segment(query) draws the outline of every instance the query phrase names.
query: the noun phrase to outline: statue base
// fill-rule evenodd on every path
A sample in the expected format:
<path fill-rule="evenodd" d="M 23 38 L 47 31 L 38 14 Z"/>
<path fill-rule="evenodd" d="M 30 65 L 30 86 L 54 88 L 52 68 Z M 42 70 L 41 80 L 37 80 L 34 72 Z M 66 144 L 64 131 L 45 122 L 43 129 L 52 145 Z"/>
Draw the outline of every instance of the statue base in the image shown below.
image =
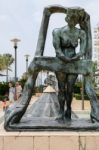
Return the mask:
<path fill-rule="evenodd" d="M 78 118 L 70 120 L 72 121 L 67 120 L 63 120 L 52 118 L 42 118 L 38 117 L 28 118 L 23 117 L 19 123 L 17 124 L 10 125 L 10 129 L 9 127 L 8 131 L 99 131 L 99 123 L 92 123 L 91 120 L 87 119 L 80 119 Z"/>

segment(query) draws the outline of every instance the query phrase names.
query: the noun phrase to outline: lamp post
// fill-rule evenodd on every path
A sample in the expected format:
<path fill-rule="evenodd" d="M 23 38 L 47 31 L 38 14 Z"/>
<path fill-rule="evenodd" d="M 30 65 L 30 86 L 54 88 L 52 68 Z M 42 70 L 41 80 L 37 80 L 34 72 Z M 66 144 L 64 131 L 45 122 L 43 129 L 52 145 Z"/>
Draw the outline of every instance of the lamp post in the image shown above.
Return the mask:
<path fill-rule="evenodd" d="M 7 65 L 6 74 L 6 82 L 8 82 L 8 67 Z"/>
<path fill-rule="evenodd" d="M 28 58 L 31 56 L 27 54 L 23 56 L 27 57 L 26 58 L 26 74 L 28 71 Z"/>
<path fill-rule="evenodd" d="M 15 55 L 15 83 L 17 80 L 17 46 L 18 48 L 17 43 L 21 41 L 20 39 L 15 38 L 10 41 L 14 43 Z"/>

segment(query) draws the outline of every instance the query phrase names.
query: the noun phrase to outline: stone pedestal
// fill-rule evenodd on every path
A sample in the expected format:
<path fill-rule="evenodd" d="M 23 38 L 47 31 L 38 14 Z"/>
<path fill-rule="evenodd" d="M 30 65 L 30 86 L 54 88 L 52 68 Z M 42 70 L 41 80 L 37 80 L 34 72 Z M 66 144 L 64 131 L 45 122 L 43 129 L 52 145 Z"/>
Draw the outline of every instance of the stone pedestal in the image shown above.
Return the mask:
<path fill-rule="evenodd" d="M 3 125 L 1 125 L 0 130 L 0 150 L 99 150 L 99 132 L 71 132 L 67 131 L 61 132 L 7 132 L 3 129 Z"/>

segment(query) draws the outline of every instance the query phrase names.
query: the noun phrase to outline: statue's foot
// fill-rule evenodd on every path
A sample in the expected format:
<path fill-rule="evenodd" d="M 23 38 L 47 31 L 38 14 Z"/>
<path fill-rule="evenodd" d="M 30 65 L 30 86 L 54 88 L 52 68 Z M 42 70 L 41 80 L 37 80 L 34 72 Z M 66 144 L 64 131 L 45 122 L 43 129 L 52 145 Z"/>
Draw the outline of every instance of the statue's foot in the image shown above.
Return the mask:
<path fill-rule="evenodd" d="M 25 106 L 17 103 L 12 104 L 14 105 L 8 106 L 10 107 L 6 110 L 5 115 L 5 119 L 4 128 L 7 130 L 9 130 L 11 125 L 15 123 L 18 123 L 22 117 L 23 116 L 24 108 L 23 110 L 24 107 Z"/>
<path fill-rule="evenodd" d="M 91 111 L 90 116 L 92 123 L 98 122 L 99 124 L 99 104 L 97 104 L 97 106 L 93 109 Z"/>
<path fill-rule="evenodd" d="M 65 119 L 70 121 L 71 119 L 71 110 L 68 110 L 68 108 L 65 112 Z"/>
<path fill-rule="evenodd" d="M 59 114 L 56 119 L 58 121 L 63 121 L 64 119 L 64 112 L 62 111 L 60 112 L 59 113 Z"/>
<path fill-rule="evenodd" d="M 98 122 L 99 124 L 99 115 L 98 117 L 95 115 L 91 114 L 90 116 L 92 124 L 93 123 L 94 123 Z"/>

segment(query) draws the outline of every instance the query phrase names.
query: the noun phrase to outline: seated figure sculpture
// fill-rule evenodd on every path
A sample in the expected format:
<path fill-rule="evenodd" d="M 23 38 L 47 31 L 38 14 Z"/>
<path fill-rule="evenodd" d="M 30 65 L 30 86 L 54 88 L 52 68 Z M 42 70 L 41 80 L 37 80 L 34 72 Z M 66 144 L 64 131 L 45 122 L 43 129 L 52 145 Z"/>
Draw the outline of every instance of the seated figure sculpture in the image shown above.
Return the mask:
<path fill-rule="evenodd" d="M 74 61 L 78 60 L 82 57 L 84 56 L 86 49 L 86 35 L 85 31 L 76 27 L 75 27 L 78 23 L 79 25 L 79 17 L 80 11 L 82 11 L 84 10 L 79 8 L 79 15 L 78 13 L 78 9 L 74 8 L 68 8 L 67 11 L 67 15 L 65 19 L 68 24 L 68 25 L 58 29 L 55 29 L 53 32 L 53 44 L 55 48 L 56 53 L 56 57 L 57 57 L 66 63 L 70 63 Z M 59 89 L 58 98 L 60 106 L 60 117 L 62 118 L 66 117 L 66 119 L 71 119 L 71 104 L 73 96 L 73 87 L 75 83 L 77 76 L 77 74 L 67 74 L 63 72 L 56 72 L 56 76 L 58 80 L 58 87 Z M 78 40 L 80 40 L 80 49 L 79 53 L 76 54 L 76 49 L 78 45 Z M 64 112 L 65 107 L 65 103 L 66 105 L 67 110 Z"/>
<path fill-rule="evenodd" d="M 35 123 L 35 118 L 33 115 L 32 118 L 26 118 L 22 117 L 25 116 L 24 115 L 26 111 L 32 96 L 34 87 L 35 86 L 35 82 L 39 72 L 43 70 L 53 71 L 55 73 L 58 80 L 58 88 L 59 86 L 58 99 L 60 105 L 59 118 L 60 120 L 60 117 L 63 121 L 66 117 L 66 121 L 62 124 L 57 123 L 57 120 L 54 120 L 54 124 L 53 122 L 46 125 L 46 129 L 59 129 L 66 128 L 66 126 L 68 130 L 68 124 L 66 125 L 67 120 L 71 120 L 71 108 L 73 89 L 78 74 L 82 74 L 84 75 L 85 85 L 85 89 L 88 96 L 90 100 L 91 107 L 91 111 L 90 116 L 92 122 L 99 122 L 99 110 L 98 106 L 97 99 L 92 83 L 92 71 L 93 73 L 92 66 L 92 45 L 91 36 L 90 17 L 84 9 L 77 7 L 70 8 L 66 8 L 61 6 L 49 6 L 44 9 L 41 27 L 38 40 L 35 56 L 28 69 L 29 76 L 28 79 L 25 84 L 22 95 L 19 101 L 10 106 L 7 110 L 5 114 L 5 121 L 4 126 L 7 131 L 19 130 L 23 131 L 31 129 L 44 129 L 45 125 L 41 127 L 41 121 L 38 127 Z M 47 57 L 43 56 L 44 49 L 46 38 L 49 20 L 51 14 L 56 13 L 64 13 L 67 15 L 65 19 L 67 22 L 67 26 L 61 27 L 63 28 L 58 28 L 53 30 L 53 45 L 55 49 L 56 55 L 56 57 Z M 79 43 L 80 49 L 78 53 L 76 53 L 76 49 Z M 79 28 L 76 27 L 77 23 L 79 26 Z M 44 117 L 40 119 L 43 121 Z M 99 129 L 99 125 L 97 125 L 98 130 Z M 21 120 L 23 118 L 25 119 Z"/>

